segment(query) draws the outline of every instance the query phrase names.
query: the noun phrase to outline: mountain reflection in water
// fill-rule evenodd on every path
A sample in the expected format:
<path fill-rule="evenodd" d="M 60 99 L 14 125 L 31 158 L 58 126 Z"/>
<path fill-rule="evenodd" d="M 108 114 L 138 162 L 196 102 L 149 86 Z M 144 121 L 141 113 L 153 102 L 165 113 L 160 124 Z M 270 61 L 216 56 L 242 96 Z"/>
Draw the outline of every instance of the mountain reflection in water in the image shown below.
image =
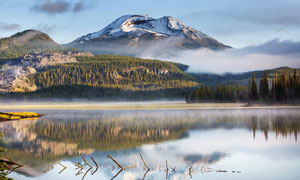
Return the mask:
<path fill-rule="evenodd" d="M 104 179 L 110 179 L 118 170 L 113 171 L 111 166 L 115 164 L 105 156 L 109 153 L 124 165 L 135 165 L 136 169 L 120 174 L 117 178 L 126 179 L 126 176 L 142 178 L 145 172 L 139 155 L 140 151 L 151 169 L 155 169 L 157 173 L 149 171 L 148 178 L 160 179 L 166 175 L 159 170 L 165 168 L 165 161 L 168 160 L 170 168 L 176 167 L 176 172 L 170 174 L 169 179 L 189 177 L 189 168 L 193 167 L 193 173 L 201 172 L 201 167 L 216 166 L 225 158 L 230 158 L 236 151 L 232 146 L 243 148 L 255 146 L 260 143 L 267 148 L 274 145 L 279 138 L 278 144 L 293 141 L 296 148 L 300 148 L 296 139 L 300 129 L 300 112 L 296 109 L 267 109 L 256 110 L 251 110 L 121 110 L 34 110 L 36 113 L 47 114 L 38 120 L 31 120 L 4 122 L 0 123 L 0 130 L 6 134 L 0 145 L 7 149 L 6 155 L 25 166 L 16 170 L 15 176 L 21 178 L 17 175 L 22 173 L 22 178 L 26 177 L 39 179 L 42 175 L 51 173 L 58 168 L 57 162 L 63 162 L 71 164 L 73 169 L 75 162 L 82 162 L 81 153 L 93 158 L 99 163 L 100 169 L 95 175 L 101 172 L 105 175 Z M 292 152 L 299 157 L 299 153 Z M 262 136 L 265 141 L 260 141 Z M 238 165 L 235 170 L 240 170 Z M 50 169 L 54 164 L 54 170 Z"/>

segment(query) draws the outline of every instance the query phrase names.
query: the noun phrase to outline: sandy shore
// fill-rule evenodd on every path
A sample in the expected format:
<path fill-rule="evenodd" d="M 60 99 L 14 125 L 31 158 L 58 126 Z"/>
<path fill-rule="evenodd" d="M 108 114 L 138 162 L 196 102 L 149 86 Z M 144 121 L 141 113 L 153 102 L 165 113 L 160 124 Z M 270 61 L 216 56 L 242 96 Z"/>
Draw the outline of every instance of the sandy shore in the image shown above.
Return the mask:
<path fill-rule="evenodd" d="M 188 104 L 184 102 L 122 102 L 104 103 L 98 102 L 100 103 L 69 102 L 61 103 L 55 102 L 57 103 L 20 103 L 0 104 L 0 109 L 12 109 L 10 110 L 17 109 L 109 109 L 113 110 L 114 109 L 118 110 L 123 109 L 260 109 L 264 108 L 267 109 L 271 109 L 300 108 L 300 105 L 286 105 L 264 106 L 249 106 L 245 103 L 198 103 Z"/>

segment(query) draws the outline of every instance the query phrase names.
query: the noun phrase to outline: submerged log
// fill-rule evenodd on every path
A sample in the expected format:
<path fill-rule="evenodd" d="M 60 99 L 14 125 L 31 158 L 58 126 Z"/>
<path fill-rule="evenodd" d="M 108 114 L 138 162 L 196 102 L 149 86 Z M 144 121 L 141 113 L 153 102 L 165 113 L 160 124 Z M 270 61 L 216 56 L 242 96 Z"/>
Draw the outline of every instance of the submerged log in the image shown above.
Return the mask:
<path fill-rule="evenodd" d="M 80 154 L 85 163 L 91 168 L 93 167 L 87 162 L 82 153 Z"/>
<path fill-rule="evenodd" d="M 117 164 L 120 169 L 123 170 L 124 170 L 123 166 L 119 164 L 119 163 L 108 154 L 107 157 L 108 158 L 110 158 L 113 162 L 114 160 L 115 164 Z"/>
<path fill-rule="evenodd" d="M 143 163 L 145 167 L 145 169 L 146 167 L 149 172 L 150 168 L 149 168 L 144 160 L 142 155 L 141 154 L 141 153 L 138 154 L 140 155 L 142 162 L 143 160 Z"/>

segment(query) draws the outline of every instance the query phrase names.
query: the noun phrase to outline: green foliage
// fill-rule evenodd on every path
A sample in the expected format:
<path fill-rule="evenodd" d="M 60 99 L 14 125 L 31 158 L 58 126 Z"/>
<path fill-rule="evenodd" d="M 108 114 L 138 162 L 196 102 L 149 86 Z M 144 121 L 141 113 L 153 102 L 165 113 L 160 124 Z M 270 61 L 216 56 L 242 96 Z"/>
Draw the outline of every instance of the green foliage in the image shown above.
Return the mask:
<path fill-rule="evenodd" d="M 202 86 L 197 89 L 193 91 L 188 102 L 233 102 L 246 101 L 247 97 L 247 88 L 241 85 L 218 85 L 212 88 L 211 88 L 207 86 Z"/>
<path fill-rule="evenodd" d="M 63 64 L 49 68 L 43 69 L 29 78 L 32 83 L 37 85 L 38 90 L 34 92 L 22 93 L 12 93 L 0 95 L 0 98 L 9 100 L 18 99 L 30 100 L 31 99 L 39 100 L 50 99 L 66 99 L 109 100 L 150 100 L 166 98 L 169 99 L 177 99 L 186 97 L 194 88 L 198 86 L 198 83 L 194 81 L 192 77 L 181 70 L 188 68 L 182 64 L 167 62 L 156 60 L 151 60 L 124 56 L 108 55 L 99 55 L 94 57 L 77 57 L 78 63 L 73 63 Z"/>
<path fill-rule="evenodd" d="M 253 72 L 252 75 L 251 87 L 249 99 L 250 101 L 254 101 L 254 102 L 258 100 L 259 96 L 258 91 L 256 84 L 255 72 Z"/>
<path fill-rule="evenodd" d="M 260 83 L 259 96 L 260 100 L 264 101 L 268 101 L 269 99 L 269 88 L 268 75 L 266 70 L 264 73 L 264 78 L 261 79 Z"/>
<path fill-rule="evenodd" d="M 231 73 L 219 74 L 199 73 L 189 73 L 194 79 L 196 81 L 202 84 L 213 86 L 220 84 L 225 84 L 236 83 L 247 86 L 248 80 L 252 78 L 252 72 L 246 72 L 244 73 Z M 279 68 L 267 70 L 270 78 L 274 78 L 275 74 L 275 72 L 282 73 L 287 72 L 285 73 L 292 74 L 294 70 L 294 69 L 286 67 L 283 67 Z M 264 77 L 264 71 L 254 71 L 257 79 L 260 79 Z M 297 73 L 300 73 L 300 69 L 296 69 Z"/>
<path fill-rule="evenodd" d="M 192 77 L 180 70 L 177 66 L 183 67 L 184 65 L 177 64 L 156 60 L 150 60 L 130 57 L 110 55 L 100 55 L 93 57 L 77 57 L 79 63 L 71 63 L 59 65 L 54 67 L 45 69 L 30 77 L 31 81 L 36 84 L 39 89 L 47 88 L 52 86 L 71 85 L 85 85 L 94 87 L 117 88 L 127 90 L 155 90 L 173 88 L 195 87 L 199 83 L 193 81 Z"/>
<path fill-rule="evenodd" d="M 0 51 L 0 60 L 3 59 L 11 59 L 26 55 L 27 54 L 31 53 L 35 51 L 57 51 L 61 50 L 58 48 L 54 48 L 47 46 L 42 46 L 36 45 L 38 46 L 33 46 L 25 45 L 19 46 L 13 45 L 15 46 L 12 46 L 8 49 Z"/>
<path fill-rule="evenodd" d="M 281 73 L 278 79 L 277 74 L 272 89 L 274 89 L 274 93 L 275 101 L 285 103 L 293 101 L 296 101 L 300 99 L 300 81 L 296 71 L 296 69 L 293 74 L 293 75 L 285 73 Z"/>
<path fill-rule="evenodd" d="M 40 101 L 47 100 L 70 100 L 74 99 L 87 100 L 118 100 L 116 101 L 124 100 L 128 101 L 129 100 L 147 100 L 170 99 L 182 99 L 188 95 L 192 91 L 196 88 L 192 87 L 188 88 L 172 88 L 156 90 L 124 90 L 119 88 L 115 88 L 95 87 L 84 85 L 63 85 L 61 86 L 54 86 L 47 88 L 41 89 L 34 92 L 18 93 L 0 94 L 0 99 L 9 99 L 10 101 L 31 100 L 42 100 Z"/>
<path fill-rule="evenodd" d="M 267 72 L 265 72 L 264 77 L 261 81 L 259 95 L 261 102 L 268 103 L 297 103 L 300 99 L 300 81 L 295 68 L 292 73 L 288 73 L 284 71 L 278 71 L 282 73 L 280 74 L 277 72 L 274 73 L 274 79 L 272 79 L 272 85 L 270 88 L 268 82 L 268 77 Z"/>

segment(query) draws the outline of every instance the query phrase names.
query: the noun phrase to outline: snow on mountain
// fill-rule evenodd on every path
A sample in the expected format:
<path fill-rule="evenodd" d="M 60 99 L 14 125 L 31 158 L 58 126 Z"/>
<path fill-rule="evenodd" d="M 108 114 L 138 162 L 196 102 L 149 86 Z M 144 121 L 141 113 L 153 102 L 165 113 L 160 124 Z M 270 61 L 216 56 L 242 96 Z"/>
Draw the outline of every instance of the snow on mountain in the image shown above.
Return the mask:
<path fill-rule="evenodd" d="M 141 34 L 146 32 L 153 33 L 159 36 L 165 36 L 163 37 L 172 36 L 179 36 L 183 37 L 190 33 L 194 33 L 194 38 L 209 37 L 203 33 L 183 24 L 180 20 L 167 16 L 157 19 L 151 17 L 146 15 L 145 16 L 137 15 L 124 15 L 113 22 L 100 31 L 89 34 L 81 37 L 74 41 L 88 40 L 100 37 L 105 35 L 116 38 L 124 34 L 131 32 Z"/>
<path fill-rule="evenodd" d="M 151 49 L 157 51 L 160 46 L 164 48 L 172 51 L 177 48 L 182 49 L 192 49 L 206 47 L 204 48 L 217 49 L 222 49 L 230 47 L 221 43 L 209 36 L 189 26 L 185 25 L 179 20 L 170 16 L 166 16 L 156 19 L 146 15 L 124 15 L 111 23 L 100 31 L 88 34 L 78 38 L 74 41 L 66 45 L 66 46 L 92 52 L 97 54 L 100 53 L 104 53 L 124 55 L 136 55 L 141 52 Z"/>

